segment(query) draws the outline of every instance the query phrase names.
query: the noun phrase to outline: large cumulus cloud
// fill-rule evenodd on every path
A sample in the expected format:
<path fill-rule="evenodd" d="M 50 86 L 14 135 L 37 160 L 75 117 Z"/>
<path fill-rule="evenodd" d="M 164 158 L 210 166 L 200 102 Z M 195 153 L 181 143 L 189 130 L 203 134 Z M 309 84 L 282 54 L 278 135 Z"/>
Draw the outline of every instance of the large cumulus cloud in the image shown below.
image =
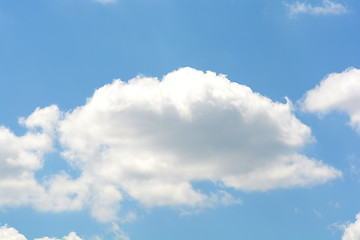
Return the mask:
<path fill-rule="evenodd" d="M 102 221 L 110 221 L 116 219 L 116 214 L 124 197 L 130 197 L 149 207 L 156 206 L 179 206 L 204 207 L 220 203 L 228 205 L 241 202 L 227 192 L 228 188 L 249 191 L 264 191 L 277 188 L 286 188 L 319 184 L 341 176 L 341 172 L 315 159 L 310 158 L 300 153 L 301 149 L 312 140 L 310 128 L 299 121 L 293 113 L 291 102 L 284 103 L 274 102 L 243 85 L 230 81 L 223 75 L 217 75 L 212 72 L 204 72 L 189 68 L 183 68 L 168 74 L 162 79 L 139 76 L 126 82 L 117 80 L 98 89 L 85 105 L 66 113 L 55 125 L 43 126 L 43 133 L 49 132 L 48 136 L 57 136 L 62 148 L 62 157 L 82 174 L 77 178 L 73 178 L 65 172 L 55 176 L 49 176 L 45 182 L 35 184 L 41 185 L 41 194 L 33 202 L 38 209 L 55 211 L 74 210 L 89 206 L 94 217 Z M 217 189 L 212 193 L 205 193 L 195 188 L 193 182 L 212 181 Z M 57 133 L 52 135 L 50 129 L 55 129 Z"/>
<path fill-rule="evenodd" d="M 97 184 L 114 187 L 111 191 L 120 195 L 122 191 L 148 206 L 177 205 L 186 205 L 195 206 L 205 204 L 210 197 L 192 187 L 192 182 L 205 181 L 221 182 L 224 186 L 244 190 L 267 190 L 281 187 L 284 188 L 322 183 L 339 176 L 340 172 L 320 162 L 299 154 L 298 150 L 311 140 L 311 130 L 294 116 L 290 102 L 285 104 L 274 102 L 243 85 L 229 81 L 224 75 L 217 75 L 212 72 L 202 72 L 187 67 L 168 74 L 162 80 L 141 76 L 126 82 L 118 80 L 97 90 L 84 106 L 79 107 L 66 115 L 59 128 L 60 141 L 65 148 L 63 155 L 67 160 L 84 171 L 81 179 L 96 179 Z"/>

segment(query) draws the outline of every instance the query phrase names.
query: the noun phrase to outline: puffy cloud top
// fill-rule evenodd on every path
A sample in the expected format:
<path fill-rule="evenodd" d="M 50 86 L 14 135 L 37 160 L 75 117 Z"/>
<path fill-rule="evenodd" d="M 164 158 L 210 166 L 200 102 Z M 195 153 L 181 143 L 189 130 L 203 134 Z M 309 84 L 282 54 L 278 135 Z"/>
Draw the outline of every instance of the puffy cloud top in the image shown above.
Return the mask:
<path fill-rule="evenodd" d="M 65 149 L 64 157 L 83 171 L 83 175 L 78 181 L 92 182 L 96 178 L 98 184 L 103 184 L 109 187 L 108 200 L 119 189 L 118 196 L 123 191 L 148 206 L 175 205 L 200 206 L 209 201 L 210 197 L 193 188 L 191 183 L 195 181 L 205 181 L 222 182 L 225 186 L 245 190 L 266 190 L 280 187 L 284 188 L 322 183 L 340 176 L 340 172 L 320 162 L 299 154 L 298 150 L 311 140 L 311 130 L 294 116 L 290 101 L 286 104 L 275 102 L 257 93 L 252 92 L 250 88 L 228 80 L 225 75 L 218 75 L 209 71 L 205 73 L 191 68 L 183 68 L 168 74 L 162 80 L 140 76 L 126 82 L 118 80 L 97 90 L 92 98 L 84 105 L 67 114 L 59 126 L 60 140 Z M 100 210 L 106 212 L 107 206 L 101 206 Z"/>
<path fill-rule="evenodd" d="M 19 233 L 15 228 L 9 227 L 6 225 L 2 226 L 0 226 L 0 239 L 7 240 L 26 240 L 25 236 Z"/>
<path fill-rule="evenodd" d="M 15 228 L 9 227 L 6 225 L 2 226 L 0 226 L 0 239 L 3 240 L 27 240 L 27 238 L 23 235 L 18 232 Z M 71 232 L 68 236 L 64 236 L 61 240 L 82 240 L 79 236 L 77 236 L 75 232 Z M 59 240 L 61 239 L 54 238 L 44 237 L 42 238 L 37 238 L 33 240 Z"/>

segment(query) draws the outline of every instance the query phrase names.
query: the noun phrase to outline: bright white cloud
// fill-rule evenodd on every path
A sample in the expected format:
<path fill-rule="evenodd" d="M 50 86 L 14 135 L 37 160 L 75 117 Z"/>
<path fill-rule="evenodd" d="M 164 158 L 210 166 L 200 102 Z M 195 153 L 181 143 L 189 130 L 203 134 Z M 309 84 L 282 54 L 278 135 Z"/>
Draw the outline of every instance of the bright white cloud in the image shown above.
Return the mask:
<path fill-rule="evenodd" d="M 356 215 L 356 220 L 354 223 L 346 224 L 345 227 L 344 236 L 343 234 L 342 240 L 359 240 L 360 238 L 360 213 Z"/>
<path fill-rule="evenodd" d="M 360 70 L 355 68 L 350 68 L 341 73 L 333 73 L 329 75 L 317 86 L 313 89 L 307 92 L 302 103 L 303 108 L 305 111 L 317 113 L 323 115 L 331 111 L 338 110 L 347 113 L 350 118 L 350 125 L 360 134 Z"/>
<path fill-rule="evenodd" d="M 24 136 L 18 137 L 7 128 L 0 125 L 0 193 L 0 206 L 5 205 L 13 206 L 30 203 L 33 199 L 42 194 L 43 189 L 36 181 L 34 177 L 34 172 L 42 167 L 44 154 L 53 150 L 54 132 L 54 125 L 59 117 L 60 113 L 56 106 L 52 106 L 42 109 L 37 109 L 26 119 L 20 119 L 20 123 L 24 125 L 29 130 Z"/>
<path fill-rule="evenodd" d="M 305 2 L 300 2 L 296 1 L 295 3 L 291 4 L 287 3 L 286 6 L 287 7 L 289 16 L 293 17 L 300 14 L 321 15 L 340 15 L 345 14 L 349 12 L 349 9 L 340 3 L 336 3 L 335 1 L 327 0 L 323 0 L 321 4 L 322 5 L 314 6 Z"/>
<path fill-rule="evenodd" d="M 3 240 L 27 240 L 27 238 L 23 235 L 18 232 L 15 228 L 9 227 L 6 225 L 2 226 L 0 226 L 0 239 Z M 53 238 L 45 237 L 33 239 L 36 240 L 82 240 L 75 232 L 71 232 L 70 234 L 60 239 L 57 238 Z"/>
<path fill-rule="evenodd" d="M 15 228 L 9 227 L 6 225 L 2 226 L 0 226 L 0 239 L 3 240 L 26 240 L 25 236 L 19 233 Z"/>
<path fill-rule="evenodd" d="M 286 188 L 319 184 L 341 176 L 341 172 L 315 159 L 308 158 L 298 152 L 312 140 L 310 128 L 299 121 L 293 113 L 290 101 L 286 103 L 274 102 L 243 85 L 230 81 L 223 75 L 217 75 L 210 71 L 205 73 L 191 68 L 183 68 L 166 75 L 162 80 L 140 76 L 126 82 L 117 80 L 98 89 L 86 104 L 62 116 L 55 106 L 36 110 L 29 118 L 19 121 L 31 130 L 24 137 L 17 137 L 6 128 L 2 128 L 0 141 L 9 142 L 12 138 L 15 143 L 13 148 L 0 149 L 0 158 L 5 164 L 0 168 L 10 176 L 0 176 L 0 186 L 7 187 L 8 194 L 0 196 L 0 205 L 8 205 L 19 199 L 18 195 L 25 194 L 19 204 L 31 204 L 40 211 L 55 211 L 78 210 L 89 207 L 93 216 L 101 222 L 119 220 L 117 213 L 121 208 L 122 199 L 130 197 L 149 207 L 156 206 L 172 206 L 196 208 L 211 207 L 219 204 L 228 205 L 241 203 L 241 200 L 228 193 L 225 188 L 233 188 L 246 191 L 264 191 L 277 188 Z M 34 181 L 33 173 L 42 167 L 43 153 L 52 150 L 53 137 L 57 137 L 63 149 L 62 156 L 74 167 L 80 171 L 80 177 L 74 179 L 66 172 L 53 176 L 47 176 L 41 183 Z M 193 187 L 193 182 L 212 181 L 217 189 L 212 193 L 207 194 Z M 14 171 L 22 171 L 27 178 L 11 186 L 6 180 L 18 181 L 18 175 Z M 10 168 L 12 163 L 23 168 Z M 17 157 L 23 152 L 26 157 Z M 22 188 L 15 187 L 22 184 Z"/>

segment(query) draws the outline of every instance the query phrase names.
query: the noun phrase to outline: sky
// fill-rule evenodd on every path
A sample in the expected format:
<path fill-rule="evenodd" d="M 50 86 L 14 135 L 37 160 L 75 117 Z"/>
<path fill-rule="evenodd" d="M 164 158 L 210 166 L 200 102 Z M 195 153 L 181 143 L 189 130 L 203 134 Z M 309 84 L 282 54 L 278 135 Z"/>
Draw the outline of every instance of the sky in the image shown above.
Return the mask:
<path fill-rule="evenodd" d="M 217 240 L 221 239 L 274 240 L 360 240 L 360 2 L 356 0 L 135 0 L 0 0 L 0 240 Z"/>

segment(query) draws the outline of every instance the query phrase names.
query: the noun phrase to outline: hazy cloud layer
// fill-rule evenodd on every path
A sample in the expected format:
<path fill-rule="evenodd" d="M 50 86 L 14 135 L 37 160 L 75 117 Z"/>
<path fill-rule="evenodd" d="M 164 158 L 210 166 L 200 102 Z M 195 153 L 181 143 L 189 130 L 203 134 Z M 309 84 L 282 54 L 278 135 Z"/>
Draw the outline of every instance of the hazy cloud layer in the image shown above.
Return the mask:
<path fill-rule="evenodd" d="M 321 184 L 341 176 L 341 172 L 328 165 L 299 153 L 304 146 L 312 141 L 310 128 L 299 121 L 293 113 L 291 102 L 279 103 L 253 92 L 248 87 L 230 81 L 223 75 L 217 75 L 212 72 L 204 72 L 189 68 L 183 68 L 166 75 L 162 80 L 140 76 L 125 82 L 117 80 L 98 89 L 85 105 L 63 115 L 56 106 L 38 109 L 29 117 L 19 121 L 30 130 L 22 137 L 16 136 L 3 126 L 0 132 L 0 141 L 8 142 L 13 140 L 12 148 L 0 148 L 2 168 L 6 174 L 0 177 L 1 192 L 8 193 L 0 195 L 0 205 L 29 204 L 42 211 L 55 211 L 78 210 L 89 207 L 93 216 L 103 222 L 116 220 L 122 199 L 130 197 L 148 207 L 157 206 L 184 206 L 196 208 L 209 207 L 219 204 L 228 205 L 241 203 L 241 200 L 228 193 L 225 189 L 230 188 L 247 191 L 264 191 L 277 188 L 286 188 Z M 69 164 L 80 171 L 80 177 L 74 179 L 66 172 L 57 175 L 47 176 L 41 183 L 34 180 L 34 173 L 42 167 L 43 155 L 53 149 L 54 138 L 58 140 L 63 149 L 62 155 Z M 209 181 L 213 182 L 217 190 L 207 194 L 193 187 L 194 182 Z"/>
<path fill-rule="evenodd" d="M 289 16 L 293 17 L 301 14 L 320 15 L 338 15 L 345 14 L 349 12 L 349 9 L 340 3 L 334 2 L 336 1 L 327 0 L 323 0 L 321 4 L 319 5 L 312 5 L 310 4 L 311 3 L 295 1 L 297 2 L 291 4 L 287 3 L 285 5 L 287 8 Z"/>
<path fill-rule="evenodd" d="M 330 74 L 317 86 L 313 89 L 307 92 L 302 103 L 303 108 L 305 111 L 317 113 L 323 115 L 335 110 L 344 112 L 348 114 L 350 118 L 350 125 L 360 134 L 360 70 L 355 68 L 350 68 L 341 73 L 334 73 Z"/>

